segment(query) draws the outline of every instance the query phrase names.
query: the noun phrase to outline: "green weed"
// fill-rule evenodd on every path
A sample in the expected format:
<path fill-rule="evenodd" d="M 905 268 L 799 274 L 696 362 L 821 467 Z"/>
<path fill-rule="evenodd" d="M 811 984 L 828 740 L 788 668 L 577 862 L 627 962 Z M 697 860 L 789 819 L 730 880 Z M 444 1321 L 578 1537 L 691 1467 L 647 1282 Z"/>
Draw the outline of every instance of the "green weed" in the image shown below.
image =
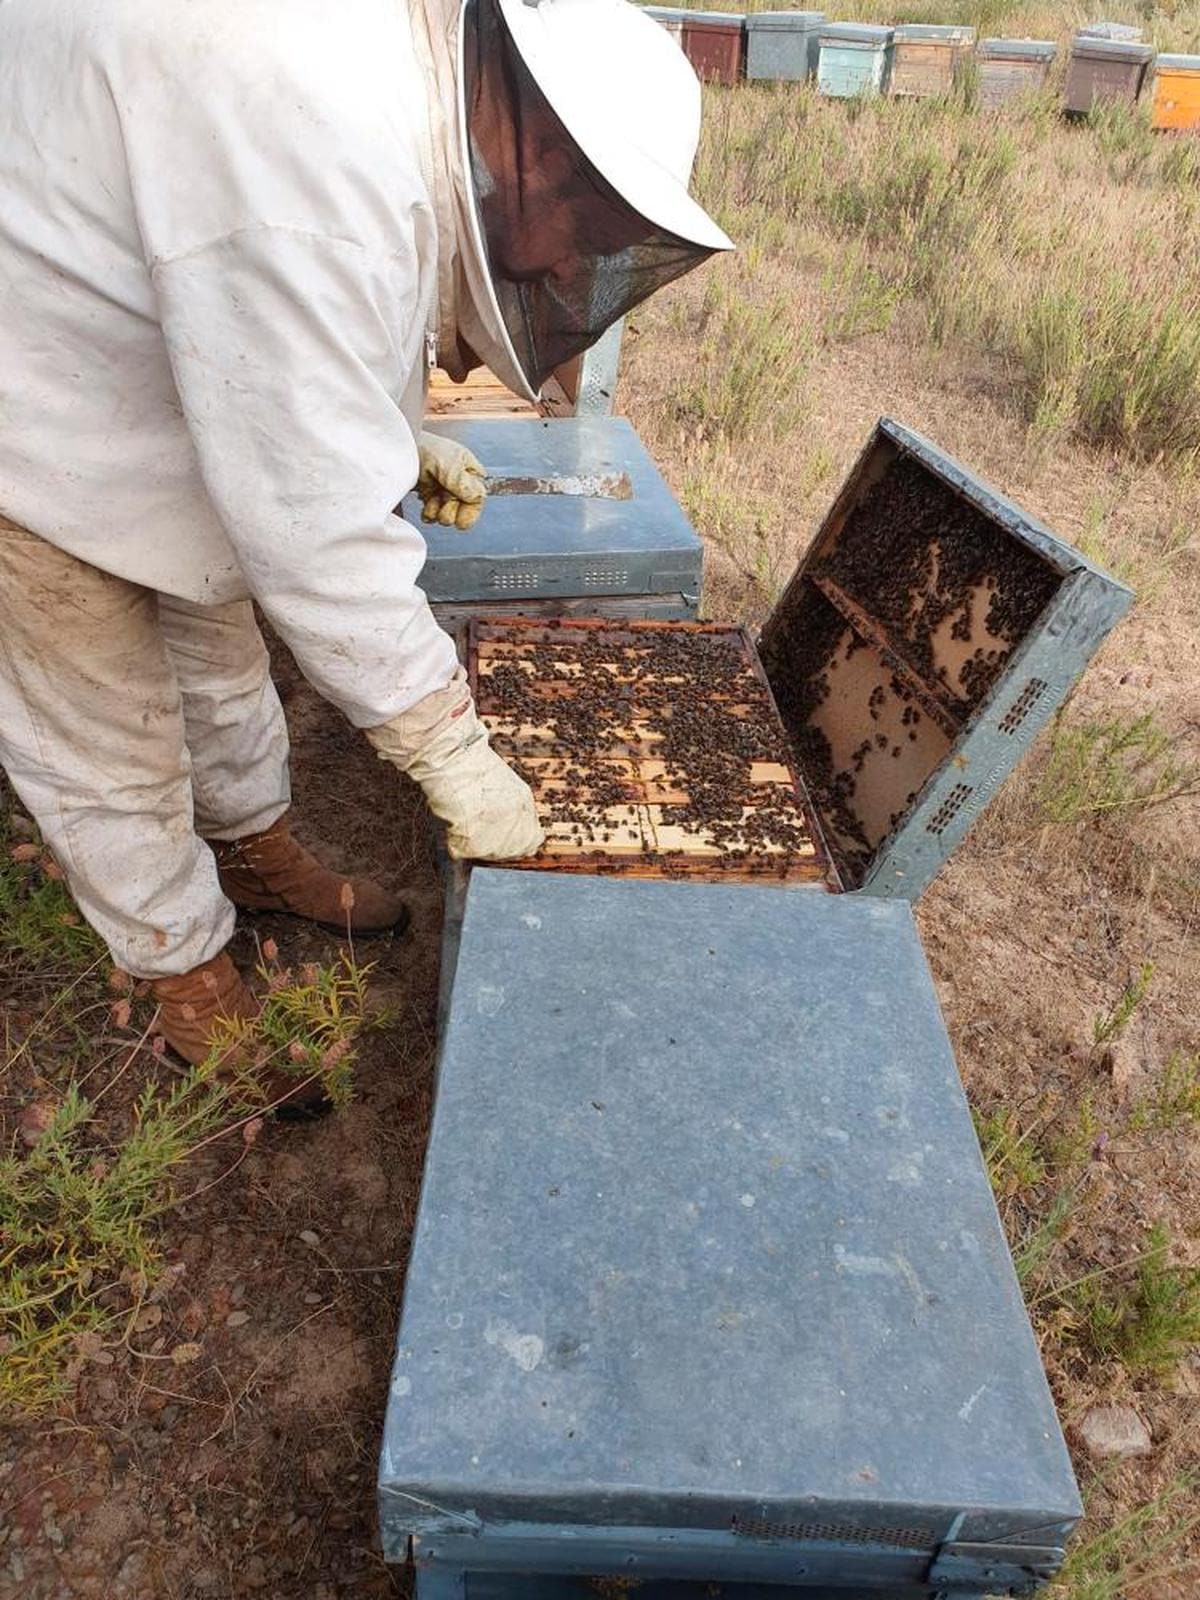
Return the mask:
<path fill-rule="evenodd" d="M 15 839 L 6 814 L 0 809 L 0 958 L 14 970 L 78 968 L 104 957 L 104 946 L 75 910 L 59 869 L 43 846 L 31 839 Z"/>
<path fill-rule="evenodd" d="M 1179 737 L 1166 734 L 1152 712 L 1138 716 L 1074 723 L 1059 719 L 1055 725 L 1049 758 L 1041 780 L 1038 797 L 1043 812 L 1051 822 L 1067 824 L 1141 810 L 1200 792 L 1200 768 L 1178 756 Z"/>
<path fill-rule="evenodd" d="M 1118 999 L 1108 1011 L 1097 1016 L 1093 1024 L 1093 1046 L 1098 1048 L 1113 1042 L 1123 1034 L 1149 992 L 1154 972 L 1154 963 L 1145 962 L 1137 974 L 1126 986 Z"/>
<path fill-rule="evenodd" d="M 675 385 L 670 404 L 676 421 L 698 442 L 721 440 L 732 442 L 794 426 L 802 413 L 805 380 L 810 358 L 810 347 L 798 339 L 785 304 L 759 305 L 736 298 L 713 310 L 704 331 L 698 372 Z"/>
<path fill-rule="evenodd" d="M 1200 1524 L 1200 1511 L 1196 1511 L 1197 1478 L 1190 1473 L 1177 1477 L 1162 1493 L 1093 1536 L 1080 1540 L 1070 1549 L 1060 1573 L 1048 1592 L 1052 1600 L 1128 1600 L 1132 1594 L 1153 1592 L 1139 1586 L 1162 1582 L 1195 1564 L 1180 1560 L 1180 1552 Z"/>
<path fill-rule="evenodd" d="M 1168 1060 L 1157 1082 L 1149 1094 L 1138 1101 L 1131 1112 L 1130 1125 L 1136 1130 L 1151 1128 L 1169 1130 L 1188 1124 L 1200 1124 L 1200 1056 L 1176 1052 Z"/>
<path fill-rule="evenodd" d="M 87 1053 L 81 1040 L 65 1059 L 61 1089 L 43 1070 L 44 1092 L 24 1106 L 8 1150 L 0 1152 L 0 1408 L 37 1413 L 64 1393 L 82 1360 L 109 1362 L 115 1349 L 146 1325 L 145 1300 L 162 1268 L 156 1219 L 179 1202 L 179 1179 L 187 1173 L 192 1189 L 213 1187 L 241 1163 L 257 1136 L 265 1108 L 261 1074 L 274 1069 L 304 1079 L 319 1078 L 337 1106 L 350 1098 L 357 1040 L 366 1024 L 366 971 L 345 954 L 333 967 L 307 966 L 296 975 L 279 967 L 268 944 L 262 974 L 268 988 L 259 1018 L 223 1024 L 205 1064 L 173 1073 L 146 1042 L 154 1019 L 149 1017 L 140 1039 L 116 1051 L 93 1036 Z M 43 1025 L 47 1036 L 71 1032 L 72 1005 L 97 1010 L 95 995 L 67 989 L 50 1002 L 54 1017 Z M 218 1177 L 202 1183 L 193 1159 L 217 1143 L 232 1144 L 237 1155 Z M 110 1111 L 111 1094 L 127 1073 L 149 1068 L 149 1078 L 129 1107 Z M 232 1046 L 239 1052 L 236 1067 L 223 1059 Z M 129 1000 L 100 1005 L 121 1007 L 129 1023 Z"/>
<path fill-rule="evenodd" d="M 1079 1190 L 1074 1187 L 1066 1187 L 1056 1192 L 1045 1214 L 1026 1231 L 1013 1250 L 1014 1266 L 1019 1281 L 1028 1297 L 1058 1245 L 1066 1239 L 1073 1225 L 1079 1201 Z"/>
<path fill-rule="evenodd" d="M 1000 1198 L 1011 1198 L 1037 1186 L 1046 1176 L 1046 1164 L 1034 1142 L 1035 1128 L 1031 1126 L 1022 1128 L 1014 1112 L 1006 1108 L 998 1108 L 988 1113 L 972 1112 L 976 1132 L 994 1193 Z"/>
<path fill-rule="evenodd" d="M 1170 1239 L 1166 1225 L 1158 1222 L 1150 1233 L 1149 1247 L 1137 1263 L 1131 1278 L 1122 1281 L 1109 1273 L 1094 1273 L 1061 1293 L 1074 1321 L 1072 1336 L 1095 1358 L 1120 1360 L 1130 1372 L 1159 1374 L 1169 1371 L 1200 1342 L 1200 1268 L 1175 1267 L 1170 1264 Z"/>

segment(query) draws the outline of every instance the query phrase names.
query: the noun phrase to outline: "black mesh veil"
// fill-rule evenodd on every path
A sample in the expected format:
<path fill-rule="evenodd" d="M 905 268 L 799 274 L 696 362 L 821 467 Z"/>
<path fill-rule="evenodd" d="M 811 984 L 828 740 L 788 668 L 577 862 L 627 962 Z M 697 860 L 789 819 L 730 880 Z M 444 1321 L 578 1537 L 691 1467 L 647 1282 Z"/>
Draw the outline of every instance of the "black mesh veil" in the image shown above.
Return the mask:
<path fill-rule="evenodd" d="M 635 211 L 587 159 L 552 108 L 518 53 L 496 0 L 469 0 L 464 19 L 464 85 L 471 179 L 479 209 L 489 272 L 506 328 L 520 366 L 535 392 L 555 369 L 593 345 L 609 326 L 656 290 L 701 263 L 714 251 L 662 230 Z"/>

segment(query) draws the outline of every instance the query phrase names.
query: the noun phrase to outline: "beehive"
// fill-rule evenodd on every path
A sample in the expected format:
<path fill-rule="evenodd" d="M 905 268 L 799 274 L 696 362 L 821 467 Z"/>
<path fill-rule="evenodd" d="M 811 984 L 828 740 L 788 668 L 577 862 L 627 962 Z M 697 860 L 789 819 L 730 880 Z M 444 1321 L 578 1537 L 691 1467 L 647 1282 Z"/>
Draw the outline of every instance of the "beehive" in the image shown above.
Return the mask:
<path fill-rule="evenodd" d="M 736 85 L 744 75 L 745 19 L 740 13 L 684 11 L 683 48 L 701 81 L 727 86 Z"/>
<path fill-rule="evenodd" d="M 746 70 L 748 79 L 762 81 L 803 81 L 816 75 L 820 45 L 820 31 L 825 21 L 824 13 L 809 11 L 762 11 L 746 16 L 747 49 Z"/>
<path fill-rule="evenodd" d="M 853 98 L 878 95 L 885 92 L 890 74 L 893 50 L 893 29 L 885 27 L 845 23 L 826 23 L 821 30 L 818 71 L 818 87 L 821 94 L 832 97 Z"/>
<path fill-rule="evenodd" d="M 468 537 L 455 530 L 420 524 L 420 506 L 414 494 L 406 499 L 401 510 L 424 533 L 429 555 L 419 580 L 440 619 L 450 626 L 482 611 L 552 615 L 579 611 L 585 615 L 685 618 L 696 614 L 702 571 L 702 544 L 629 422 L 621 417 L 591 416 L 545 420 L 534 418 L 432 421 L 429 428 L 471 449 L 486 467 L 494 491 Z"/>
<path fill-rule="evenodd" d="M 976 52 L 980 104 L 987 109 L 995 109 L 1025 94 L 1034 92 L 1044 86 L 1057 53 L 1057 46 L 1051 41 L 986 39 L 979 42 Z"/>
<path fill-rule="evenodd" d="M 1072 43 L 1065 90 L 1065 110 L 1076 115 L 1086 115 L 1097 105 L 1110 102 L 1136 103 L 1141 93 L 1148 68 L 1154 54 L 1152 47 L 1136 42 L 1081 33 L 1075 35 Z"/>
<path fill-rule="evenodd" d="M 1200 55 L 1159 55 L 1155 64 L 1155 82 L 1152 106 L 1152 124 L 1158 130 L 1195 130 L 1200 128 Z"/>
<path fill-rule="evenodd" d="M 468 667 L 498 750 L 531 780 L 551 837 L 543 854 L 525 866 L 584 872 L 779 879 L 916 899 L 994 795 L 1132 598 L 1130 591 L 920 436 L 888 419 L 882 420 L 763 631 L 754 655 L 742 630 L 713 624 L 606 624 L 573 619 L 552 627 L 529 621 L 473 623 L 468 640 Z"/>
<path fill-rule="evenodd" d="M 894 46 L 889 92 L 896 98 L 934 98 L 950 95 L 954 89 L 974 39 L 974 29 L 965 27 L 906 24 L 895 29 Z"/>
<path fill-rule="evenodd" d="M 912 915 L 907 905 L 759 887 L 491 870 L 471 877 L 382 1442 L 379 1521 L 385 1558 L 415 1564 L 417 1600 L 753 1600 L 796 1594 L 851 1600 L 968 1600 L 1032 1592 L 1053 1573 L 1082 1508 Z"/>
<path fill-rule="evenodd" d="M 709 624 L 569 620 L 558 623 L 476 621 L 468 633 L 468 670 L 479 711 L 495 747 L 531 785 L 548 840 L 530 867 L 604 874 L 668 877 L 772 878 L 791 883 L 821 882 L 829 870 L 784 731 L 747 633 L 741 628 Z"/>

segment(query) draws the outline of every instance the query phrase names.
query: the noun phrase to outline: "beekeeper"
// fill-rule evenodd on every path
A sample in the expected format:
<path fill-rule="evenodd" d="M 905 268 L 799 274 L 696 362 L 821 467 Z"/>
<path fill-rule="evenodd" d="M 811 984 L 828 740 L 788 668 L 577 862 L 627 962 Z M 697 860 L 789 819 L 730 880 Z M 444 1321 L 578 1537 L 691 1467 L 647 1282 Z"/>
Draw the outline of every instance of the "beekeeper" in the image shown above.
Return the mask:
<path fill-rule="evenodd" d="M 216 1016 L 252 1014 L 255 1003 L 226 953 L 237 906 L 287 911 L 362 933 L 400 925 L 404 904 L 377 885 L 329 871 L 289 833 L 288 735 L 250 603 L 256 601 L 311 683 L 423 790 L 455 856 L 504 860 L 536 851 L 542 838 L 529 789 L 489 747 L 454 652 L 418 585 L 425 542 L 393 509 L 418 480 L 426 515 L 467 530 L 485 498 L 484 468 L 467 451 L 420 429 L 428 369 L 437 361 L 457 378 L 482 362 L 526 397 L 634 304 L 729 242 L 686 193 L 699 127 L 699 88 L 681 53 L 657 25 L 622 0 L 201 0 L 8 0 L 0 9 L 0 760 L 64 870 L 80 907 L 123 969 L 154 982 L 163 1034 L 187 1061 L 203 1058 Z"/>

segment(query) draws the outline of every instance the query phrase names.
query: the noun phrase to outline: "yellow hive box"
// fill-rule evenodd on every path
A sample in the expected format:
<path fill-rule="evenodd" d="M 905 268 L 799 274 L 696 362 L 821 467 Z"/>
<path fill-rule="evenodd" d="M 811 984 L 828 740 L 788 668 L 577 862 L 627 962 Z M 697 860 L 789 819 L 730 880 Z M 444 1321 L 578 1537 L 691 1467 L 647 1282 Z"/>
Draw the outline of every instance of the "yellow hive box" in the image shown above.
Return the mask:
<path fill-rule="evenodd" d="M 1186 130 L 1200 130 L 1200 55 L 1163 55 L 1158 57 L 1152 109 L 1152 124 L 1155 129 Z"/>

